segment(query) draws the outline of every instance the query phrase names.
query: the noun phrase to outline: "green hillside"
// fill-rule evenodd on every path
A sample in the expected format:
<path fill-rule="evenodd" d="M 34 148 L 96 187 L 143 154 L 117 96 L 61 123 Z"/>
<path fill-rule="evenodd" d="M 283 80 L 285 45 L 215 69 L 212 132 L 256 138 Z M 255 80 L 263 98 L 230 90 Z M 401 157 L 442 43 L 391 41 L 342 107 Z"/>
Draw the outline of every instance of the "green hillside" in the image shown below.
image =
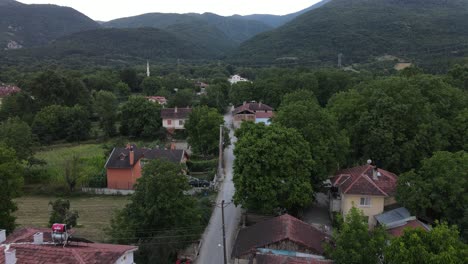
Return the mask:
<path fill-rule="evenodd" d="M 0 0 L 0 49 L 12 49 L 24 47 L 31 47 L 45 44 L 52 40 L 65 35 L 80 31 L 100 28 L 99 24 L 77 11 L 71 8 L 52 5 L 27 5 L 11 0 Z"/>
<path fill-rule="evenodd" d="M 198 14 L 193 13 L 183 14 L 161 13 L 150 13 L 132 17 L 122 18 L 110 21 L 103 24 L 105 27 L 116 28 L 128 28 L 151 27 L 163 29 L 166 29 L 175 25 L 182 25 L 189 26 L 193 24 L 202 25 L 204 24 L 205 30 L 205 34 L 212 34 L 217 35 L 219 30 L 220 31 L 225 34 L 225 38 L 218 40 L 223 42 L 228 41 L 232 42 L 234 44 L 238 44 L 262 32 L 272 29 L 273 28 L 261 22 L 253 20 L 243 19 L 234 16 L 230 17 L 225 17 L 210 13 Z"/>
<path fill-rule="evenodd" d="M 418 62 L 429 60 L 434 60 L 441 56 L 450 57 L 464 56 L 467 50 L 468 36 L 468 1 L 463 0 L 333 0 L 320 8 L 308 12 L 298 17 L 289 23 L 273 31 L 261 34 L 242 44 L 238 51 L 231 57 L 233 61 L 240 62 L 273 63 L 279 59 L 287 57 L 298 62 L 313 62 L 335 64 L 339 53 L 343 53 L 343 64 L 348 65 L 354 63 L 374 61 L 378 57 L 389 55 Z"/>
<path fill-rule="evenodd" d="M 42 47 L 0 52 L 0 61 L 2 61 L 7 65 L 28 64 L 38 62 L 52 61 L 72 64 L 82 65 L 86 62 L 93 64 L 109 64 L 115 62 L 119 62 L 126 63 L 150 59 L 154 60 L 175 59 L 180 59 L 193 60 L 214 58 L 218 55 L 214 49 L 208 47 L 202 43 L 191 42 L 188 36 L 184 38 L 163 30 L 152 28 L 139 28 L 137 29 L 100 29 L 81 32 L 60 38 L 48 45 Z"/>

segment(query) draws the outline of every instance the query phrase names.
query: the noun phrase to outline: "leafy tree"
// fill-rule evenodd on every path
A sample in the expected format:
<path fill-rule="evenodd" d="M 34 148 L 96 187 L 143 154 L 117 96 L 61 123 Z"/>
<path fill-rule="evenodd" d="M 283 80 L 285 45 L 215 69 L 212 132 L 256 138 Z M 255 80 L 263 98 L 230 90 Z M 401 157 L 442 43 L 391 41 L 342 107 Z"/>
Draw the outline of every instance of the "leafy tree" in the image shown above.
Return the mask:
<path fill-rule="evenodd" d="M 137 255 L 138 262 L 147 263 L 173 263 L 178 251 L 186 246 L 187 241 L 197 240 L 201 232 L 201 213 L 194 198 L 183 193 L 189 189 L 187 178 L 182 173 L 180 165 L 160 160 L 152 160 L 143 169 L 143 175 L 137 182 L 134 194 L 131 198 L 131 202 L 122 210 L 117 213 L 111 222 L 110 234 L 113 240 L 118 243 L 137 243 L 140 249 Z"/>
<path fill-rule="evenodd" d="M 98 113 L 100 125 L 104 132 L 108 136 L 115 136 L 116 132 L 115 124 L 117 120 L 117 116 L 118 106 L 117 98 L 112 92 L 104 91 L 100 91 L 95 95 L 94 104 L 95 108 L 97 115 Z"/>
<path fill-rule="evenodd" d="M 18 117 L 23 120 L 29 124 L 31 124 L 38 109 L 36 101 L 31 97 L 31 95 L 26 92 L 22 91 L 23 92 L 16 93 L 7 97 L 2 100 L 2 104 L 0 106 L 0 120 L 5 120 L 11 117 Z"/>
<path fill-rule="evenodd" d="M 349 145 L 349 141 L 346 135 L 338 129 L 338 124 L 334 116 L 329 113 L 326 109 L 321 108 L 312 92 L 302 90 L 286 95 L 283 100 L 282 104 L 274 118 L 274 122 L 285 127 L 297 129 L 309 144 L 312 157 L 316 164 L 313 174 L 316 181 L 313 183 L 318 184 L 342 166 L 346 161 Z"/>
<path fill-rule="evenodd" d="M 312 90 L 316 96 L 321 106 L 325 106 L 330 98 L 336 93 L 341 91 L 345 91 L 351 87 L 355 83 L 352 79 L 349 73 L 340 70 L 328 69 L 323 69 L 314 73 L 317 81 L 317 86 Z"/>
<path fill-rule="evenodd" d="M 73 192 L 80 179 L 82 178 L 82 163 L 79 157 L 75 155 L 73 155 L 70 159 L 66 160 L 64 166 L 64 179 L 67 185 L 70 192 Z"/>
<path fill-rule="evenodd" d="M 386 244 L 387 236 L 386 232 L 382 227 L 378 227 L 371 231 L 368 230 L 368 224 L 361 210 L 353 207 L 348 213 L 340 228 L 333 233 L 332 243 L 326 245 L 326 254 L 338 264 L 361 264 L 359 263 L 375 264 L 380 263 L 379 259 L 382 255 Z"/>
<path fill-rule="evenodd" d="M 249 101 L 256 100 L 257 95 L 256 97 L 255 91 L 253 87 L 253 83 L 247 82 L 238 82 L 240 83 L 233 84 L 229 92 L 229 98 L 231 103 L 236 106 L 241 104 L 245 101 Z"/>
<path fill-rule="evenodd" d="M 2 142 L 6 145 L 14 149 L 18 160 L 27 160 L 33 156 L 34 152 L 33 148 L 35 145 L 35 141 L 31 129 L 27 123 L 21 120 L 17 117 L 11 118 L 4 122 L 0 123 L 0 142 Z"/>
<path fill-rule="evenodd" d="M 218 109 L 219 113 L 224 113 L 226 109 L 226 108 L 229 104 L 229 89 L 230 87 L 228 83 L 224 82 L 225 83 L 214 84 L 209 86 L 206 91 L 207 95 L 201 98 L 201 104 L 204 104 L 210 107 Z"/>
<path fill-rule="evenodd" d="M 52 211 L 49 220 L 49 226 L 51 226 L 55 223 L 67 224 L 67 228 L 71 228 L 76 226 L 79 216 L 78 212 L 74 210 L 70 210 L 70 202 L 69 200 L 61 199 L 60 198 L 52 202 L 51 200 L 48 205 L 52 206 Z"/>
<path fill-rule="evenodd" d="M 121 123 L 120 130 L 121 134 L 127 136 L 149 138 L 161 136 L 161 131 L 162 121 L 160 115 L 160 105 L 151 102 L 142 97 L 131 97 L 129 101 L 122 106 L 121 110 L 120 125 Z"/>
<path fill-rule="evenodd" d="M 88 112 L 86 111 L 80 106 L 69 107 L 56 105 L 52 105 L 44 108 L 36 115 L 32 127 L 33 133 L 37 135 L 40 141 L 44 143 L 50 143 L 55 140 L 66 139 L 70 141 L 84 140 L 88 137 L 91 126 L 89 119 Z"/>
<path fill-rule="evenodd" d="M 141 87 L 145 95 L 160 95 L 157 93 L 161 90 L 162 86 L 162 81 L 157 77 L 146 77 L 142 82 Z"/>
<path fill-rule="evenodd" d="M 450 264 L 460 264 L 465 263 L 468 258 L 468 246 L 459 240 L 459 234 L 456 226 L 449 227 L 446 223 L 442 223 L 433 228 L 430 232 L 420 229 L 411 229 L 405 230 L 403 236 L 393 239 L 390 244 L 385 250 L 385 259 L 386 263 L 391 264 L 403 263 L 408 264 L 431 263 Z"/>
<path fill-rule="evenodd" d="M 126 83 L 122 82 L 118 82 L 115 87 L 115 90 L 119 97 L 120 102 L 121 101 L 123 101 L 127 100 L 127 99 L 130 94 L 130 89 L 128 85 Z"/>
<path fill-rule="evenodd" d="M 311 183 L 311 171 L 316 165 L 312 159 L 310 153 L 309 145 L 296 130 L 277 126 L 266 126 L 262 124 L 254 124 L 250 122 L 244 122 L 241 127 L 236 133 L 238 139 L 234 153 L 236 157 L 234 165 L 234 183 L 236 190 L 234 197 L 234 202 L 246 208 L 266 213 L 272 213 L 278 209 L 285 209 L 296 213 L 298 209 L 307 205 L 311 202 L 313 195 Z"/>
<path fill-rule="evenodd" d="M 401 175 L 398 182 L 396 197 L 399 203 L 406 207 L 413 213 L 420 215 L 426 215 L 433 218 L 443 220 L 453 224 L 458 224 L 462 230 L 462 235 L 468 240 L 468 225 L 465 221 L 468 215 L 468 196 L 465 194 L 468 187 L 468 154 L 464 151 L 453 153 L 443 151 L 437 152 L 430 158 L 423 160 L 421 168 L 417 170 L 412 170 Z"/>
<path fill-rule="evenodd" d="M 187 132 L 188 138 L 188 142 L 192 147 L 195 153 L 205 155 L 213 155 L 218 153 L 219 143 L 219 128 L 224 122 L 223 118 L 215 109 L 205 106 L 194 108 L 190 114 L 185 126 Z"/>
<path fill-rule="evenodd" d="M 108 71 L 100 71 L 100 72 L 90 75 L 86 76 L 83 80 L 85 84 L 89 91 L 100 91 L 102 90 L 109 91 L 113 92 L 114 90 L 115 85 L 119 82 L 118 76 L 115 74 Z"/>
<path fill-rule="evenodd" d="M 132 92 L 137 92 L 140 90 L 138 78 L 137 74 L 135 70 L 135 69 L 128 68 L 123 70 L 122 70 L 119 75 L 122 82 L 126 83 Z"/>
<path fill-rule="evenodd" d="M 89 106 L 90 96 L 89 92 L 84 85 L 78 78 L 65 76 L 53 71 L 49 70 L 41 73 L 30 82 L 29 87 L 33 96 L 35 97 L 41 107 L 52 105 L 63 105 L 72 106 L 76 104 L 80 104 L 84 106 Z"/>
<path fill-rule="evenodd" d="M 192 105 L 193 95 L 193 91 L 190 89 L 182 89 L 184 90 L 180 90 L 174 94 L 170 101 L 169 102 L 171 107 L 185 107 L 190 106 Z"/>
<path fill-rule="evenodd" d="M 14 230 L 16 217 L 11 213 L 17 211 L 16 203 L 12 200 L 19 195 L 23 184 L 22 172 L 22 168 L 19 161 L 16 158 L 16 154 L 14 150 L 1 143 L 0 144 L 0 218 L 0 226 L 5 229 L 10 233 Z"/>

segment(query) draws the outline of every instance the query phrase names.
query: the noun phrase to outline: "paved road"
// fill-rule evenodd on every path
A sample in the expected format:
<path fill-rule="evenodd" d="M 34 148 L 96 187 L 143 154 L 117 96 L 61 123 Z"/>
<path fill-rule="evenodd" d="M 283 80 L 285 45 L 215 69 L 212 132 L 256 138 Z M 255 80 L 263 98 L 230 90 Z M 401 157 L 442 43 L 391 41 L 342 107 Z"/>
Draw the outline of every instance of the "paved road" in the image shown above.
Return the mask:
<path fill-rule="evenodd" d="M 223 264 L 223 248 L 218 245 L 223 245 L 222 238 L 222 228 L 221 207 L 215 207 L 213 214 L 203 236 L 203 241 L 200 253 L 196 263 L 201 264 Z M 234 156 L 233 151 L 235 140 L 232 130 L 230 134 L 231 142 L 231 146 L 225 150 L 224 154 L 225 166 L 225 179 L 219 191 L 217 199 L 217 204 L 220 204 L 223 199 L 227 203 L 231 202 L 235 189 L 232 181 Z M 241 215 L 241 211 L 240 207 L 235 207 L 234 204 L 230 204 L 224 209 L 225 217 L 225 224 L 228 262 L 229 262 L 231 252 Z M 230 127 L 232 116 L 229 114 L 224 116 L 225 124 Z"/>

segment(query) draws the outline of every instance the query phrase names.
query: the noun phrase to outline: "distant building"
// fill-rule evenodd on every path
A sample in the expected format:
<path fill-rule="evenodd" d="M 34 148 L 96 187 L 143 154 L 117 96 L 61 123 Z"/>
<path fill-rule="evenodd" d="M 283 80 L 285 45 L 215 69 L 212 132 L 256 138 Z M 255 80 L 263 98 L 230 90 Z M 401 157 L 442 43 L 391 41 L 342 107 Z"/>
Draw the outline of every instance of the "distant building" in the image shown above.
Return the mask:
<path fill-rule="evenodd" d="M 16 93 L 21 92 L 21 89 L 19 87 L 11 85 L 7 85 L 3 84 L 0 83 L 0 104 L 1 106 L 2 99 L 8 96 Z"/>
<path fill-rule="evenodd" d="M 161 115 L 163 126 L 164 127 L 170 131 L 177 130 L 185 129 L 184 125 L 193 109 L 191 108 L 180 108 L 176 107 L 174 108 L 169 108 L 161 109 Z"/>
<path fill-rule="evenodd" d="M 149 160 L 161 159 L 176 163 L 185 163 L 188 158 L 188 154 L 183 150 L 177 150 L 172 147 L 169 149 L 155 149 L 137 148 L 136 145 L 128 145 L 124 148 L 114 148 L 106 162 L 105 166 L 107 174 L 107 188 L 111 189 L 132 190 L 138 178 L 140 178 L 142 174 L 142 169 Z"/>
<path fill-rule="evenodd" d="M 54 263 L 73 264 L 77 263 L 84 264 L 107 263 L 112 264 L 134 264 L 134 252 L 138 250 L 137 246 L 109 244 L 83 242 L 75 242 L 75 240 L 68 241 L 64 244 L 56 244 L 53 238 L 53 231 L 49 228 L 22 228 L 15 231 L 7 237 L 5 235 L 5 230 L 0 230 L 0 263 L 11 264 L 31 264 Z"/>
<path fill-rule="evenodd" d="M 231 76 L 228 80 L 232 86 L 233 83 L 234 84 L 238 83 L 239 82 L 248 82 L 249 80 L 240 76 L 241 75 L 235 75 Z"/>
<path fill-rule="evenodd" d="M 163 106 L 167 104 L 167 99 L 165 97 L 161 96 L 148 96 L 145 98 L 152 102 L 157 103 L 158 103 Z"/>
<path fill-rule="evenodd" d="M 254 102 L 248 103 L 244 102 L 242 105 L 234 109 L 232 113 L 233 115 L 233 123 L 235 128 L 239 128 L 243 121 L 251 121 L 257 123 L 264 123 L 268 126 L 271 122 L 271 118 L 273 117 L 273 108 L 267 105 L 260 102 L 258 103 Z"/>
<path fill-rule="evenodd" d="M 398 176 L 393 173 L 376 167 L 378 166 L 371 165 L 370 159 L 368 164 L 361 166 L 345 169 L 337 172 L 335 176 L 331 179 L 332 185 L 330 195 L 330 211 L 335 212 L 340 212 L 344 217 L 353 206 L 362 210 L 364 214 L 368 219 L 368 223 L 370 228 L 374 227 L 377 223 L 375 216 L 384 212 L 384 207 L 397 203 L 394 196 L 396 189 Z"/>

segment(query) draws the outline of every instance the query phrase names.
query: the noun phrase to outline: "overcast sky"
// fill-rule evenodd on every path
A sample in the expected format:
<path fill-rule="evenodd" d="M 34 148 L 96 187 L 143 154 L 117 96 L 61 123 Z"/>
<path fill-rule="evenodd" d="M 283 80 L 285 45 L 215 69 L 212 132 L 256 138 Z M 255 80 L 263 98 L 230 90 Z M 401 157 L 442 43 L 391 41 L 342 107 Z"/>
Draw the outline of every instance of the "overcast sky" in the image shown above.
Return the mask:
<path fill-rule="evenodd" d="M 96 20 L 106 21 L 117 18 L 137 15 L 145 13 L 155 12 L 170 13 L 187 13 L 192 12 L 199 13 L 210 12 L 222 15 L 231 15 L 236 14 L 245 15 L 258 13 L 282 15 L 292 13 L 301 10 L 314 4 L 321 0 L 222 0 L 20 0 L 18 1 L 29 4 L 33 3 L 40 4 L 44 4 L 48 3 L 53 4 L 72 7 L 92 18 Z"/>

